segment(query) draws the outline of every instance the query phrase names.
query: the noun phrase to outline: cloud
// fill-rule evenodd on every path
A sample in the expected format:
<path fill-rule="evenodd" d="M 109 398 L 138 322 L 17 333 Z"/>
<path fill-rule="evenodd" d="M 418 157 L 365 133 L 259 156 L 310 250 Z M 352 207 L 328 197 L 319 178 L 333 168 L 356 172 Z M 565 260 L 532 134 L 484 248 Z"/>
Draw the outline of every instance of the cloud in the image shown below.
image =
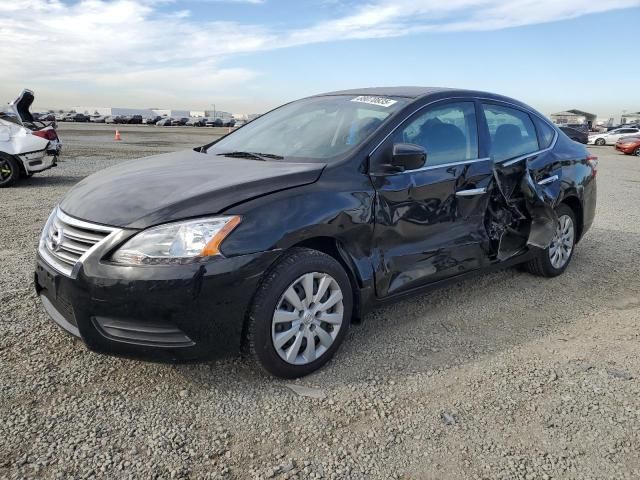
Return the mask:
<path fill-rule="evenodd" d="M 0 54 L 3 66 L 1 89 L 44 86 L 50 91 L 56 87 L 75 90 L 79 94 L 111 101 L 118 96 L 117 86 L 128 92 L 143 92 L 138 98 L 146 98 L 151 91 L 163 98 L 207 98 L 247 85 L 261 73 L 248 68 L 224 68 L 224 61 L 241 54 L 323 42 L 404 36 L 425 32 L 449 32 L 494 30 L 574 18 L 582 15 L 639 6 L 640 0 L 608 0 L 604 2 L 585 0 L 370 0 L 366 4 L 343 0 L 324 0 L 335 6 L 333 18 L 300 28 L 286 28 L 245 22 L 209 21 L 194 17 L 188 6 L 193 3 L 217 2 L 259 4 L 264 0 L 74 0 L 71 4 L 59 0 L 22 0 L 18 2 L 0 1 Z"/>

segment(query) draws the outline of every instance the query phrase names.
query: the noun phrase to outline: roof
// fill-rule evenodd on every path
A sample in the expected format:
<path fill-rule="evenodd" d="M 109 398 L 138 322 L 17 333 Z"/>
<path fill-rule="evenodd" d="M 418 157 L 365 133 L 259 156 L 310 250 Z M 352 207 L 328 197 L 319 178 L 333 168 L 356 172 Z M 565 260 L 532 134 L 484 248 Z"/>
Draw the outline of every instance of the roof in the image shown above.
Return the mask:
<path fill-rule="evenodd" d="M 515 99 L 497 94 L 488 92 L 456 88 L 434 87 L 406 86 L 391 86 L 387 87 L 376 87 L 345 90 L 324 93 L 314 96 L 345 95 L 359 96 L 364 95 L 394 97 L 400 97 L 412 99 L 410 103 L 426 97 L 435 96 L 443 97 L 460 95 L 465 97 L 467 96 L 483 98 L 503 101 L 526 108 L 531 109 L 531 107 Z"/>
<path fill-rule="evenodd" d="M 334 95 L 361 95 L 384 96 L 391 96 L 413 98 L 417 98 L 441 92 L 454 90 L 449 88 L 437 87 L 402 86 L 401 86 L 397 86 L 393 87 L 374 87 L 355 89 L 337 91 L 324 93 L 317 96 Z"/>

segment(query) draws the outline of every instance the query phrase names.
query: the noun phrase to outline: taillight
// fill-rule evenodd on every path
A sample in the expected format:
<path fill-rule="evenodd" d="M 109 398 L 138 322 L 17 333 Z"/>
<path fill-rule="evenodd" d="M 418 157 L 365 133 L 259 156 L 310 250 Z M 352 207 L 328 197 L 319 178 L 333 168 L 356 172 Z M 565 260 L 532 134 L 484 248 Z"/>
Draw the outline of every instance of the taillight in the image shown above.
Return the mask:
<path fill-rule="evenodd" d="M 596 176 L 597 172 L 598 161 L 598 157 L 591 155 L 589 155 L 586 159 L 587 164 L 591 167 L 593 174 L 593 176 Z"/>
<path fill-rule="evenodd" d="M 50 141 L 55 140 L 58 138 L 56 133 L 55 130 L 49 129 L 45 130 L 41 130 L 33 131 L 32 134 L 34 135 Z"/>

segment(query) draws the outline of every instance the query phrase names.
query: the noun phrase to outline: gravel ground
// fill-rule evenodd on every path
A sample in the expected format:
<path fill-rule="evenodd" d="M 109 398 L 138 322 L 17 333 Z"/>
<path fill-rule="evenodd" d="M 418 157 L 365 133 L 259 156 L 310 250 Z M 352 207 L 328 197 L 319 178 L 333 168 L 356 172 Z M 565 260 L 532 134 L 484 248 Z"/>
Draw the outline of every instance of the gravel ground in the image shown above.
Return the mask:
<path fill-rule="evenodd" d="M 49 211 L 71 185 L 90 173 L 129 158 L 203 144 L 214 134 L 211 129 L 124 127 L 122 143 L 112 141 L 113 129 L 105 126 L 63 125 L 64 157 L 60 166 L 0 193 L 3 209 L 0 247 L 0 478 L 358 478 L 615 479 L 640 477 L 640 349 L 638 323 L 640 319 L 640 160 L 616 154 L 610 146 L 591 150 L 600 157 L 598 213 L 595 224 L 579 246 L 569 270 L 561 278 L 546 280 L 512 269 L 488 275 L 378 310 L 352 329 L 336 358 L 319 372 L 296 382 L 293 388 L 284 381 L 266 377 L 246 359 L 234 359 L 199 365 L 160 365 L 92 354 L 50 321 L 33 292 L 32 280 L 36 240 Z"/>

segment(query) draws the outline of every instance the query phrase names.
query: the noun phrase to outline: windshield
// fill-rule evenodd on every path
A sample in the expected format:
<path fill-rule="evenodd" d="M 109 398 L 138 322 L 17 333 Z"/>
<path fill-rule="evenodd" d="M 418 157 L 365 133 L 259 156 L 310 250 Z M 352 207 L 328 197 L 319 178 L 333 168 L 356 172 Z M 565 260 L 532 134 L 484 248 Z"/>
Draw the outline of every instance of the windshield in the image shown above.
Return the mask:
<path fill-rule="evenodd" d="M 406 99 L 394 97 L 366 96 L 343 96 L 336 95 L 309 98 L 290 103 L 256 119 L 214 144 L 209 152 L 219 154 L 230 153 L 259 155 L 261 159 L 293 158 L 325 160 L 343 155 L 356 147 L 380 126 L 382 122 L 406 104 Z"/>

